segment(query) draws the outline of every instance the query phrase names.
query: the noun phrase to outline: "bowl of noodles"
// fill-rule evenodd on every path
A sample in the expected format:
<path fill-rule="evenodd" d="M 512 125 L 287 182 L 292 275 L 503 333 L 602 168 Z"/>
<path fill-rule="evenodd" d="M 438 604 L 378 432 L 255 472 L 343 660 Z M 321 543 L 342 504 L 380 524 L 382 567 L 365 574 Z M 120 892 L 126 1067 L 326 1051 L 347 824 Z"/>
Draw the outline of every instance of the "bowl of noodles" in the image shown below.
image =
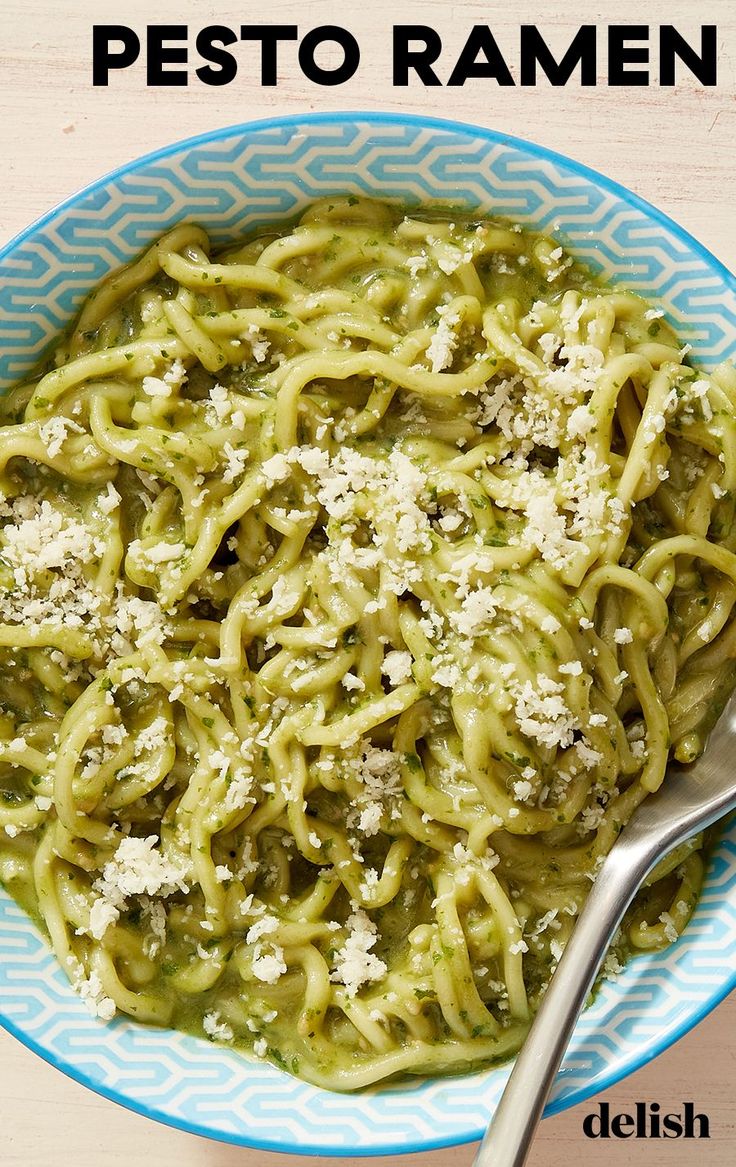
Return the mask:
<path fill-rule="evenodd" d="M 0 481 L 0 1022 L 22 1042 L 75 1079 L 127 1107 L 180 1128 L 244 1146 L 309 1154 L 399 1154 L 480 1138 L 596 870 L 630 813 L 664 779 L 668 755 L 694 760 L 733 684 L 736 560 L 731 541 L 736 480 L 736 281 L 714 257 L 663 215 L 611 181 L 542 148 L 470 126 L 411 116 L 322 114 L 253 123 L 179 143 L 102 178 L 18 236 L 0 253 L 2 477 Z M 736 983 L 736 833 L 728 827 L 664 860 L 630 911 L 559 1072 L 548 1113 L 603 1090 L 666 1048 L 718 1003 Z"/>

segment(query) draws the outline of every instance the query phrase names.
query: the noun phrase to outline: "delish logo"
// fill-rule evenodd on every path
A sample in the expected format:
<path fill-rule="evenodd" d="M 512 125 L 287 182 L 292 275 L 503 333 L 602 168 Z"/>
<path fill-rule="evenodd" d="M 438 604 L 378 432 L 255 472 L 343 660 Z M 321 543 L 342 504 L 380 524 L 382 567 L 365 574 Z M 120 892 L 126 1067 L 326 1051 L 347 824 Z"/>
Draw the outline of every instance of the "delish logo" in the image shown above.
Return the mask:
<path fill-rule="evenodd" d="M 695 1114 L 694 1104 L 690 1102 L 683 1103 L 683 1111 L 663 1114 L 659 1103 L 636 1102 L 634 1115 L 625 1112 L 610 1114 L 610 1103 L 601 1102 L 596 1113 L 586 1115 L 582 1122 L 583 1133 L 589 1138 L 636 1138 L 640 1139 L 679 1138 L 693 1139 L 710 1138 L 709 1120 L 705 1114 Z"/>

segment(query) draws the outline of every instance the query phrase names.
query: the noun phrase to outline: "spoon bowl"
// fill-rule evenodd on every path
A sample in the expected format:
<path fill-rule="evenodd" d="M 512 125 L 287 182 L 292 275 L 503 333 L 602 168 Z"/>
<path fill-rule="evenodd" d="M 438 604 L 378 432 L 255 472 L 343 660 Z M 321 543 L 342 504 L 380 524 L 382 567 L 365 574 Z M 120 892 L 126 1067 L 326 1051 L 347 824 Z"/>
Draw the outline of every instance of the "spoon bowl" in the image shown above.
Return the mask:
<path fill-rule="evenodd" d="M 671 850 L 736 808 L 736 770 L 733 763 L 736 746 L 736 695 L 732 696 L 711 734 L 705 752 L 689 766 L 670 764 L 661 787 L 637 808 L 604 861 L 521 1050 L 475 1160 L 475 1167 L 523 1167 L 546 1101 L 576 1023 L 612 939 L 643 880 Z"/>

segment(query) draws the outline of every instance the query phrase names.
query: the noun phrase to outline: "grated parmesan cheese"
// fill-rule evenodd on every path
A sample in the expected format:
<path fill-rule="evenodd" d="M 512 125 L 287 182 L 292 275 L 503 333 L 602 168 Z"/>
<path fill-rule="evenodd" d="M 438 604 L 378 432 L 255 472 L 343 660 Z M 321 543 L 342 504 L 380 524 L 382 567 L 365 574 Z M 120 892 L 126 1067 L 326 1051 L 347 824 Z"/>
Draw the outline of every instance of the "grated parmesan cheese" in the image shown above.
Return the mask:
<path fill-rule="evenodd" d="M 362 909 L 355 909 L 348 918 L 346 926 L 348 933 L 344 944 L 335 956 L 334 967 L 330 975 L 330 980 L 344 984 L 348 997 L 355 997 L 360 989 L 366 984 L 381 980 L 387 972 L 387 965 L 370 950 L 375 947 L 379 938 L 375 924 Z"/>

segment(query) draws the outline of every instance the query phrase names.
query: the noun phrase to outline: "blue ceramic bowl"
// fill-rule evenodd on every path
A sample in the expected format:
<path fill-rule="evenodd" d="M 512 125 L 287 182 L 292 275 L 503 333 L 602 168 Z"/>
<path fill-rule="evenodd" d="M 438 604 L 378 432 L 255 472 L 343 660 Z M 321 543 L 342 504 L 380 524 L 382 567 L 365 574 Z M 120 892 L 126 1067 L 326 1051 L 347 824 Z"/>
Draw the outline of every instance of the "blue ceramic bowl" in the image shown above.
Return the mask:
<path fill-rule="evenodd" d="M 100 180 L 48 214 L 0 251 L 0 388 L 18 378 L 77 309 L 88 290 L 116 266 L 129 260 L 155 237 L 183 218 L 201 223 L 218 243 L 227 241 L 256 226 L 295 215 L 313 199 L 335 192 L 375 195 L 414 204 L 439 199 L 514 218 L 534 228 L 555 231 L 576 256 L 611 279 L 661 303 L 695 360 L 707 367 L 736 352 L 736 281 L 719 261 L 663 214 L 607 179 L 543 148 L 475 127 L 416 117 L 373 114 L 327 114 L 292 117 L 225 129 L 158 151 Z M 0 1022 L 30 1048 L 80 1082 L 127 1107 L 183 1129 L 238 1144 L 284 1151 L 338 1155 L 398 1154 L 479 1138 L 508 1077 L 504 1068 L 454 1078 L 400 1082 L 350 1097 L 319 1090 L 241 1054 L 178 1033 L 142 1027 L 120 1017 L 106 1025 L 93 1019 L 71 989 L 37 929 L 4 892 L 0 891 Z M 609 1086 L 657 1055 L 696 1023 L 736 985 L 736 829 L 726 834 L 711 861 L 704 895 L 684 937 L 668 951 L 634 959 L 616 982 L 607 982 L 578 1025 L 547 1111 L 555 1112 Z"/>

